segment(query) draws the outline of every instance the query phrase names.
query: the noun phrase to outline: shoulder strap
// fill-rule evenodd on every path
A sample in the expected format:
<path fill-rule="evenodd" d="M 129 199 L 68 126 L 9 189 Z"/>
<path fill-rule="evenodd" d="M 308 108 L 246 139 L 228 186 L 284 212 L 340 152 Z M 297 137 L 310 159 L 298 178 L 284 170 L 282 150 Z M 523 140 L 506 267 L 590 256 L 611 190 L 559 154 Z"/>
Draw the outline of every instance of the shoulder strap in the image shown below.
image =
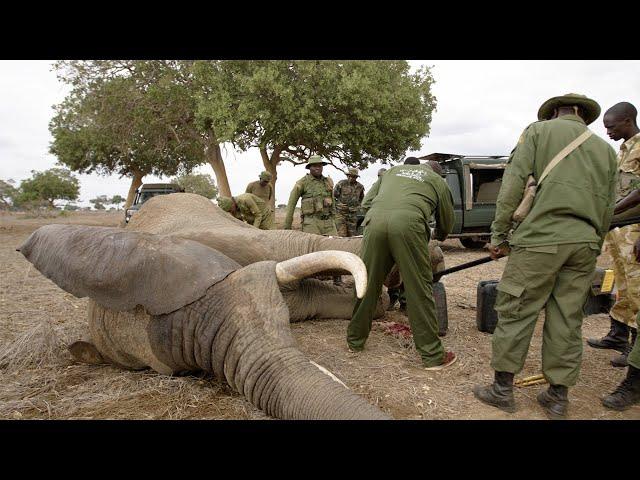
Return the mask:
<path fill-rule="evenodd" d="M 542 181 L 549 173 L 558 163 L 572 152 L 593 134 L 592 130 L 586 129 L 583 133 L 564 148 L 552 159 L 543 172 L 540 177 L 537 183 L 539 185 Z"/>

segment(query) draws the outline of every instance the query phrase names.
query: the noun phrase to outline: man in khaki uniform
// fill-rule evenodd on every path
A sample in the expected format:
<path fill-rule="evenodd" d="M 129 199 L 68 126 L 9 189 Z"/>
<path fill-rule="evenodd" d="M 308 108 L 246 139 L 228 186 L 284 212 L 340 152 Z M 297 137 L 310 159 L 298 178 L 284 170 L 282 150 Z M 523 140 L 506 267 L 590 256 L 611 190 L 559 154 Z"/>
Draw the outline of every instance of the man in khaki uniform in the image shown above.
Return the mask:
<path fill-rule="evenodd" d="M 336 204 L 336 225 L 339 236 L 346 237 L 356 236 L 357 232 L 357 213 L 364 196 L 364 186 L 356 180 L 359 175 L 357 168 L 349 168 L 347 176 L 348 178 L 339 182 L 334 189 L 334 196 Z"/>
<path fill-rule="evenodd" d="M 612 359 L 611 364 L 616 367 L 627 367 L 627 357 L 637 337 L 636 317 L 640 309 L 640 265 L 635 260 L 633 254 L 634 243 L 640 238 L 640 225 L 636 224 L 614 229 L 608 233 L 605 243 L 605 249 L 613 258 L 615 281 L 618 293 L 615 305 L 610 310 L 611 329 L 604 338 L 590 338 L 586 341 L 591 347 L 616 350 L 622 353 Z M 608 109 L 603 118 L 604 125 L 610 138 L 616 141 L 623 139 L 618 156 L 618 165 L 617 202 L 614 216 L 628 210 L 630 192 L 640 187 L 640 131 L 636 122 L 637 111 L 631 103 L 621 102 Z M 631 343 L 627 342 L 631 332 Z"/>
<path fill-rule="evenodd" d="M 272 211 L 265 201 L 255 195 L 249 193 L 245 193 L 234 197 L 220 197 L 217 204 L 225 211 L 231 213 L 234 217 L 244 221 L 258 228 L 265 230 L 270 230 L 274 228 L 274 215 Z"/>
<path fill-rule="evenodd" d="M 299 198 L 302 197 L 301 206 L 302 231 L 322 235 L 330 235 L 337 236 L 335 221 L 335 205 L 333 197 L 333 181 L 328 177 L 322 175 L 324 165 L 329 164 L 323 161 L 321 157 L 316 155 L 311 157 L 306 166 L 310 173 L 298 180 L 291 191 L 287 207 L 284 225 L 285 230 L 291 229 L 294 211 Z"/>
<path fill-rule="evenodd" d="M 252 182 L 247 185 L 245 193 L 250 193 L 259 197 L 264 200 L 267 205 L 271 206 L 274 196 L 274 191 L 273 187 L 270 182 L 272 178 L 271 172 L 266 171 L 262 171 L 259 176 L 259 180 Z"/>
<path fill-rule="evenodd" d="M 524 187 L 529 174 L 538 180 L 545 168 L 558 153 L 583 134 L 600 113 L 599 104 L 583 95 L 569 94 L 547 100 L 538 111 L 539 122 L 528 125 L 509 159 L 498 197 L 490 247 L 491 256 L 495 259 L 510 254 L 499 284 L 495 308 L 498 314 L 498 321 L 492 340 L 492 366 L 495 371 L 495 382 L 489 386 L 474 386 L 474 395 L 483 402 L 509 412 L 515 411 L 513 392 L 513 376 L 522 370 L 539 313 L 545 307 L 542 353 L 542 372 L 550 387 L 538 394 L 537 399 L 551 418 L 560 418 L 566 415 L 568 404 L 568 387 L 575 385 L 579 373 L 582 354 L 582 309 L 590 289 L 596 260 L 608 229 L 614 208 L 617 168 L 615 151 L 602 139 L 593 134 L 557 164 L 539 186 L 529 214 L 513 230 L 512 216 L 522 199 Z"/>

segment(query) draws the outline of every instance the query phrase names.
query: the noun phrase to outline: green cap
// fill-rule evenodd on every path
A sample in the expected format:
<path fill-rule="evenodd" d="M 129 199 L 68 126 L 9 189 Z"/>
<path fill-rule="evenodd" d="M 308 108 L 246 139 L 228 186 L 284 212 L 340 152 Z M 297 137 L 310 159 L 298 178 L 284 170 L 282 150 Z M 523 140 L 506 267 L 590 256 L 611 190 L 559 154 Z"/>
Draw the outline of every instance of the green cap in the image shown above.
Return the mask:
<path fill-rule="evenodd" d="M 309 169 L 310 166 L 313 165 L 317 164 L 328 165 L 328 163 L 323 161 L 321 156 L 317 155 L 312 155 L 309 159 L 307 164 L 305 168 Z"/>
<path fill-rule="evenodd" d="M 267 171 L 263 171 L 262 173 L 261 171 L 259 178 L 260 180 L 269 181 L 272 179 L 272 175 L 271 173 Z"/>
<path fill-rule="evenodd" d="M 359 173 L 357 169 L 355 168 L 349 168 L 348 171 L 347 176 L 354 176 L 359 177 Z"/>
<path fill-rule="evenodd" d="M 223 210 L 227 212 L 230 212 L 233 205 L 233 201 L 231 197 L 220 197 L 218 200 L 218 206 Z"/>
<path fill-rule="evenodd" d="M 538 120 L 550 120 L 555 109 L 561 106 L 570 106 L 574 105 L 582 107 L 585 113 L 585 122 L 588 126 L 600 116 L 601 109 L 598 103 L 584 95 L 574 93 L 570 93 L 565 95 L 554 97 L 549 99 L 543 103 L 538 112 Z"/>

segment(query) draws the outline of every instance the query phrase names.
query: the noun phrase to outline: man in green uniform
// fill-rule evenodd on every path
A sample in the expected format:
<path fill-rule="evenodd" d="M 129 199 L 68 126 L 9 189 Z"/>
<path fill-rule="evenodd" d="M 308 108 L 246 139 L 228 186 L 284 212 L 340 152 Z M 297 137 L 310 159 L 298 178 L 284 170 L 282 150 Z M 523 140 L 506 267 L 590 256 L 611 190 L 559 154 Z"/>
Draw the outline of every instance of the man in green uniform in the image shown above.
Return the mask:
<path fill-rule="evenodd" d="M 322 235 L 330 235 L 337 236 L 335 221 L 335 206 L 333 196 L 333 181 L 328 177 L 322 175 L 323 167 L 328 162 L 323 162 L 321 156 L 312 156 L 305 167 L 311 172 L 297 181 L 291 191 L 288 203 L 284 225 L 285 230 L 291 229 L 294 211 L 299 198 L 302 197 L 301 206 L 302 231 Z"/>
<path fill-rule="evenodd" d="M 274 228 L 274 215 L 272 211 L 265 201 L 255 195 L 249 193 L 245 193 L 234 197 L 220 197 L 217 204 L 225 211 L 231 213 L 234 217 L 244 221 L 258 228 L 265 230 L 270 230 Z"/>
<path fill-rule="evenodd" d="M 266 204 L 270 206 L 273 202 L 274 195 L 274 191 L 273 187 L 270 182 L 272 178 L 271 172 L 266 171 L 262 171 L 259 176 L 259 180 L 252 182 L 247 185 L 245 193 L 250 193 L 259 197 L 264 200 Z"/>
<path fill-rule="evenodd" d="M 370 208 L 373 200 L 377 195 L 379 190 L 380 179 L 388 169 L 384 168 L 380 168 L 377 174 L 378 178 L 364 197 L 361 204 L 361 207 L 365 214 Z"/>
<path fill-rule="evenodd" d="M 364 196 L 364 186 L 356 180 L 359 175 L 357 168 L 349 168 L 347 176 L 348 178 L 339 182 L 334 189 L 334 196 L 336 204 L 336 225 L 339 236 L 346 237 L 356 236 L 357 227 L 357 213 Z"/>
<path fill-rule="evenodd" d="M 436 225 L 434 237 L 443 241 L 452 230 L 454 219 L 451 192 L 443 179 L 428 166 L 419 164 L 419 160 L 412 157 L 413 161 L 389 169 L 381 178 L 379 190 L 364 220 L 365 229 L 361 252 L 361 256 L 367 268 L 368 287 L 363 299 L 357 300 L 347 332 L 347 341 L 350 351 L 362 350 L 370 332 L 373 315 L 385 278 L 395 263 L 398 267 L 403 279 L 407 297 L 408 317 L 416 348 L 421 357 L 423 365 L 430 370 L 440 369 L 452 364 L 456 358 L 454 352 L 445 352 L 438 334 L 438 325 L 432 287 L 432 270 L 428 250 L 430 235 L 429 220 L 435 213 Z"/>
<path fill-rule="evenodd" d="M 627 357 L 637 337 L 637 330 L 635 320 L 640 308 L 640 264 L 635 262 L 632 253 L 634 244 L 640 237 L 640 225 L 634 224 L 614 229 L 607 234 L 605 248 L 613 258 L 615 281 L 617 292 L 616 302 L 609 312 L 611 325 L 609 333 L 601 338 L 589 338 L 586 343 L 595 348 L 611 349 L 622 352 L 610 361 L 614 367 L 627 367 Z M 623 139 L 618 155 L 617 205 L 613 215 L 621 214 L 632 207 L 628 202 L 631 191 L 640 187 L 640 131 L 636 122 L 637 111 L 633 105 L 627 102 L 621 102 L 608 109 L 603 118 L 604 125 L 610 138 L 616 141 Z M 628 340 L 631 332 L 631 344 Z"/>
<path fill-rule="evenodd" d="M 513 376 L 522 370 L 538 315 L 545 307 L 542 353 L 542 371 L 550 386 L 538 394 L 537 399 L 551 418 L 565 417 L 568 405 L 568 387 L 575 385 L 579 372 L 582 353 L 582 308 L 590 288 L 596 260 L 608 229 L 613 211 L 617 173 L 615 151 L 603 140 L 594 134 L 559 162 L 539 186 L 530 212 L 508 238 L 513 226 L 512 217 L 522 198 L 525 184 L 529 175 L 539 179 L 544 169 L 557 154 L 587 130 L 587 126 L 600 115 L 600 107 L 596 102 L 582 95 L 569 94 L 547 100 L 539 109 L 538 121 L 526 127 L 509 159 L 498 197 L 490 247 L 491 256 L 495 259 L 510 254 L 499 285 L 495 308 L 498 314 L 498 322 L 492 340 L 492 366 L 495 371 L 495 383 L 484 387 L 477 385 L 473 390 L 476 397 L 483 402 L 509 412 L 515 411 L 513 392 Z"/>

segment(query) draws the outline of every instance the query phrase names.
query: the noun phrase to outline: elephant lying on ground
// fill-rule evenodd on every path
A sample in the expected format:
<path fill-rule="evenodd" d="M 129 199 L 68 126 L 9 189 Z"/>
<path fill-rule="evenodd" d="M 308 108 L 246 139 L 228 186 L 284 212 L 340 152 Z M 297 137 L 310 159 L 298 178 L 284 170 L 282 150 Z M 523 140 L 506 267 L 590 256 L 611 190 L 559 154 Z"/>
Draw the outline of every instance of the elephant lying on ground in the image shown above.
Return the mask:
<path fill-rule="evenodd" d="M 217 250 L 244 266 L 263 260 L 282 261 L 309 253 L 328 250 L 339 250 L 358 254 L 362 243 L 362 238 L 329 237 L 290 230 L 260 230 L 232 217 L 204 197 L 195 194 L 177 193 L 154 197 L 146 202 L 129 223 L 127 230 L 157 234 L 165 234 L 193 240 Z M 313 279 L 307 279 L 294 289 L 282 290 L 289 307 L 292 321 L 310 318 L 351 318 L 355 298 L 352 289 L 340 287 Z M 434 272 L 444 270 L 444 259 L 441 249 L 432 241 L 429 247 Z M 388 305 L 388 295 L 383 292 L 375 317 L 382 317 Z"/>
<path fill-rule="evenodd" d="M 80 297 L 90 296 L 89 313 L 90 341 L 77 341 L 69 347 L 76 359 L 86 363 L 111 363 L 130 369 L 152 368 L 164 374 L 203 370 L 213 373 L 269 415 L 285 419 L 385 419 L 389 417 L 349 389 L 327 370 L 308 360 L 296 347 L 290 331 L 288 308 L 280 291 L 280 286 L 299 282 L 302 278 L 329 270 L 353 275 L 358 296 L 362 296 L 366 287 L 366 269 L 358 257 L 347 252 L 329 251 L 305 255 L 282 261 L 258 261 L 245 267 L 221 253 L 200 243 L 172 236 L 135 232 L 128 229 L 66 225 L 47 225 L 36 230 L 18 249 L 38 270 L 68 292 Z"/>

